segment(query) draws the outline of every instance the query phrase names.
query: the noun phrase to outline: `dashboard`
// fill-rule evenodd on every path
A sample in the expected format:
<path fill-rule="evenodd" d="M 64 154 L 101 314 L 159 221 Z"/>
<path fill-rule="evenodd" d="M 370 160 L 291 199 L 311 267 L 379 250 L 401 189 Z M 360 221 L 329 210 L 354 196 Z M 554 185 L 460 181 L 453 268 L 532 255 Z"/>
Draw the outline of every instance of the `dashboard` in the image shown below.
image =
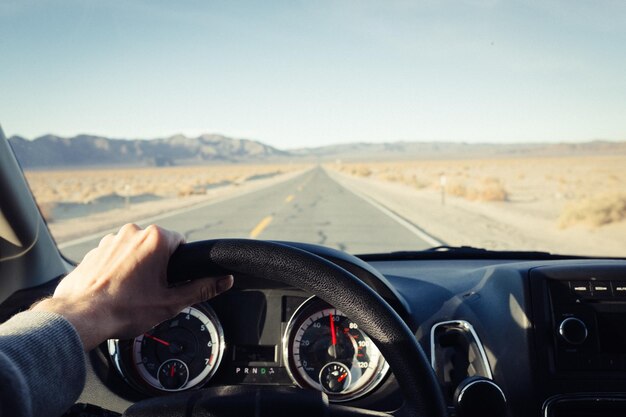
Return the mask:
<path fill-rule="evenodd" d="M 377 290 L 404 318 L 429 357 L 452 413 L 463 381 L 478 377 L 492 382 L 505 399 L 509 416 L 570 416 L 623 415 L 626 408 L 626 348 L 626 262 L 622 260 L 586 260 L 444 259 L 412 260 L 375 257 L 360 259 L 325 248 L 307 247 L 351 271 Z M 321 300 L 301 290 L 249 276 L 237 276 L 235 288 L 203 305 L 198 305 L 133 340 L 108 342 L 91 354 L 92 376 L 80 401 L 89 402 L 97 396 L 102 407 L 121 410 L 136 400 L 204 387 L 231 385 L 266 385 L 298 387 L 326 392 L 330 401 L 379 411 L 397 410 L 403 402 L 399 387 L 378 349 L 350 318 Z"/>

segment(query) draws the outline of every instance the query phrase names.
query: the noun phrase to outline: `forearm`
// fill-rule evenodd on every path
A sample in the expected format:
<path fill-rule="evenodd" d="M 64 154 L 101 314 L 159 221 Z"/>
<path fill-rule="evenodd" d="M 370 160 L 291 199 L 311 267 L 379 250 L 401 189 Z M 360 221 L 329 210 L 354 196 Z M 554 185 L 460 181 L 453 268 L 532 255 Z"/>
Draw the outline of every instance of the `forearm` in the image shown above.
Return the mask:
<path fill-rule="evenodd" d="M 17 315 L 0 326 L 0 403 L 0 415 L 23 417 L 60 415 L 76 401 L 83 388 L 85 380 L 85 356 L 80 338 L 71 324 L 61 316 L 55 313 L 39 311 L 28 311 Z"/>
<path fill-rule="evenodd" d="M 109 337 L 112 332 L 109 328 L 110 324 L 108 319 L 100 317 L 103 312 L 96 311 L 93 306 L 84 301 L 80 302 L 67 302 L 63 299 L 52 298 L 48 298 L 39 302 L 32 307 L 30 311 L 48 312 L 55 313 L 64 317 L 73 326 L 81 340 L 83 348 L 87 352 L 93 349 L 105 339 Z"/>

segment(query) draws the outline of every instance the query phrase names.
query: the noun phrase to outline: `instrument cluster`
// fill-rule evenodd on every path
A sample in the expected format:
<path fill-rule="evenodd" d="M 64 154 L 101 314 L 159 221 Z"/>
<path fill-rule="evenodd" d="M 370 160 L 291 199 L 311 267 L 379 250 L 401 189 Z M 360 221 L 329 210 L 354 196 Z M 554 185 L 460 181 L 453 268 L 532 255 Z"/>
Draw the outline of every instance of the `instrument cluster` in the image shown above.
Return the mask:
<path fill-rule="evenodd" d="M 267 302 L 260 310 L 233 307 L 232 300 L 242 304 L 242 294 L 214 306 L 204 303 L 188 307 L 172 318 L 131 340 L 108 340 L 107 345 L 108 356 L 118 374 L 134 389 L 147 396 L 163 395 L 215 385 L 256 384 L 279 385 L 292 385 L 325 392 L 331 402 L 347 401 L 363 396 L 378 386 L 388 373 L 389 368 L 383 356 L 367 334 L 360 330 L 358 325 L 340 311 L 316 297 L 281 297 L 282 318 L 268 310 L 275 303 Z M 264 326 L 270 328 L 264 339 L 262 335 Z M 249 312 L 253 317 L 242 317 Z"/>

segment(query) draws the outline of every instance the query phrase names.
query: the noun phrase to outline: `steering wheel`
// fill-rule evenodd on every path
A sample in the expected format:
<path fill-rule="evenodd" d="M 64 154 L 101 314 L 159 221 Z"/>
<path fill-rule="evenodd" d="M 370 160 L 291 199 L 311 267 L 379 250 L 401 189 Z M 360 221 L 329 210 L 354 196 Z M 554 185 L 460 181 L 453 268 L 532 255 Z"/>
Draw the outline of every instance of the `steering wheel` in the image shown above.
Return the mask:
<path fill-rule="evenodd" d="M 445 417 L 447 413 L 440 387 L 426 356 L 407 325 L 382 297 L 348 271 L 314 254 L 282 244 L 264 241 L 240 239 L 217 239 L 181 245 L 169 260 L 168 279 L 172 285 L 202 277 L 229 274 L 244 274 L 281 282 L 312 293 L 342 311 L 370 336 L 385 358 L 399 383 L 405 403 L 393 415 L 404 416 Z M 152 416 L 274 416 L 278 415 L 319 416 L 390 416 L 388 414 L 341 405 L 329 404 L 326 395 L 321 392 L 283 387 L 230 386 L 211 388 L 144 400 L 133 405 L 123 415 L 127 417 Z"/>

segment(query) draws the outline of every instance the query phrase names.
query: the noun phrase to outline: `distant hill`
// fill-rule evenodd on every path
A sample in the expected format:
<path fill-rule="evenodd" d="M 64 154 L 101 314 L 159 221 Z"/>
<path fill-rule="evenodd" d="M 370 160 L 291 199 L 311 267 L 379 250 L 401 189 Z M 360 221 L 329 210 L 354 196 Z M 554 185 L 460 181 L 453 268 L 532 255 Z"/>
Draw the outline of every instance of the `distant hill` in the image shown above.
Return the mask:
<path fill-rule="evenodd" d="M 320 160 L 326 160 L 339 159 L 347 161 L 364 160 L 384 160 L 474 158 L 521 157 L 525 156 L 540 157 L 551 157 L 597 155 L 613 155 L 617 154 L 626 155 L 626 142 L 598 141 L 579 143 L 537 143 L 515 144 L 470 143 L 456 142 L 398 142 L 376 143 L 352 143 L 310 148 L 293 149 L 289 151 L 292 155 L 309 158 L 314 157 Z"/>
<path fill-rule="evenodd" d="M 24 168 L 45 168 L 64 166 L 122 165 L 133 166 L 163 166 L 185 164 L 195 164 L 214 161 L 234 162 L 238 161 L 259 160 L 287 155 L 287 153 L 256 141 L 230 138 L 225 136 L 205 134 L 195 138 L 178 135 L 163 139 L 139 140 L 112 139 L 96 136 L 84 135 L 68 138 L 51 135 L 42 136 L 31 141 L 18 136 L 10 137 L 9 141 L 18 159 Z"/>
<path fill-rule="evenodd" d="M 69 139 L 49 134 L 30 141 L 15 135 L 9 141 L 22 165 L 26 169 L 107 165 L 142 166 L 165 166 L 222 162 L 305 161 L 310 162 L 345 161 L 400 160 L 463 158 L 534 157 L 547 157 L 601 155 L 626 155 L 626 142 L 594 141 L 579 143 L 555 143 L 503 144 L 448 142 L 417 142 L 351 143 L 283 151 L 257 141 L 231 138 L 214 134 L 205 134 L 194 138 L 178 135 L 162 139 L 138 140 L 112 139 L 98 136 L 80 135 Z"/>

